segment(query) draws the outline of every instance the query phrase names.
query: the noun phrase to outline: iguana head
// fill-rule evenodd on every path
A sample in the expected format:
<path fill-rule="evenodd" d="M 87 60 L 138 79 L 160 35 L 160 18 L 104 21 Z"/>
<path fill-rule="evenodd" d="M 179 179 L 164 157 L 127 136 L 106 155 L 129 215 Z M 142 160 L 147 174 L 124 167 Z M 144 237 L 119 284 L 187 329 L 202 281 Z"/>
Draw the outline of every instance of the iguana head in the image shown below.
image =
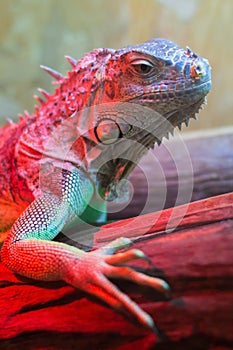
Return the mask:
<path fill-rule="evenodd" d="M 149 148 L 153 147 L 155 142 L 160 144 L 163 137 L 167 137 L 169 132 L 173 133 L 173 129 L 177 126 L 180 128 L 183 121 L 187 126 L 190 118 L 196 118 L 196 114 L 205 101 L 205 97 L 211 88 L 211 82 L 210 67 L 207 60 L 199 57 L 188 48 L 182 49 L 172 42 L 164 39 L 155 39 L 140 45 L 130 46 L 117 51 L 111 52 L 100 75 L 101 84 L 97 95 L 100 102 L 105 103 L 96 108 L 94 124 L 94 131 L 97 148 L 102 147 L 102 152 L 91 161 L 94 169 L 98 163 L 98 173 L 97 177 L 103 188 L 107 190 L 107 194 L 113 194 L 115 186 L 121 179 L 127 177 L 141 157 Z"/>
<path fill-rule="evenodd" d="M 114 197 L 116 185 L 121 179 L 127 177 L 139 160 L 156 142 L 160 144 L 163 137 L 168 135 L 176 126 L 180 127 L 183 122 L 187 125 L 190 118 L 194 118 L 205 101 L 205 97 L 211 89 L 211 82 L 210 67 L 207 60 L 199 57 L 188 48 L 182 49 L 173 42 L 163 39 L 154 39 L 143 44 L 123 48 L 119 50 L 105 49 L 98 49 L 91 52 L 78 61 L 67 57 L 73 69 L 68 73 L 68 77 L 63 77 L 54 71 L 44 68 L 60 82 L 60 87 L 50 99 L 50 104 L 44 103 L 38 113 L 45 113 L 49 114 L 51 101 L 53 104 L 53 122 L 59 124 L 61 120 L 68 120 L 73 129 L 72 134 L 67 136 L 71 140 L 78 139 L 72 145 L 70 161 L 76 163 L 93 176 L 102 193 L 110 198 Z M 62 135 L 56 143 L 65 142 Z"/>
<path fill-rule="evenodd" d="M 211 82 L 210 67 L 208 61 L 193 53 L 190 48 L 182 49 L 174 43 L 170 41 L 162 39 L 154 39 L 143 44 L 129 47 L 118 51 L 112 57 L 112 62 L 109 61 L 110 73 L 106 67 L 107 76 L 111 76 L 111 71 L 115 71 L 112 75 L 112 87 L 111 91 L 115 91 L 115 99 L 139 104 L 151 108 L 165 117 L 175 126 L 195 116 L 204 100 L 211 87 Z M 117 76 L 117 81 L 113 78 Z"/>

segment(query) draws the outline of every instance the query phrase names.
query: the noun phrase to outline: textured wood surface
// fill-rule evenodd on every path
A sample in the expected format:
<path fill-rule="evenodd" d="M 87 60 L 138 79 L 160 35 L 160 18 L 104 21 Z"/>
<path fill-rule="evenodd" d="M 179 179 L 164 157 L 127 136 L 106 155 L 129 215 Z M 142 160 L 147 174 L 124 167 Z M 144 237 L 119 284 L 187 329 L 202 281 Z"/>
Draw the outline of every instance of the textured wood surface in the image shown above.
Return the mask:
<path fill-rule="evenodd" d="M 232 317 L 232 285 L 233 269 L 232 265 L 233 193 L 231 193 L 188 204 L 187 208 L 180 207 L 142 216 L 139 221 L 134 218 L 104 226 L 96 233 L 95 240 L 96 245 L 100 245 L 109 240 L 111 235 L 137 237 L 136 247 L 143 250 L 152 260 L 153 266 L 148 266 L 144 263 L 137 265 L 149 274 L 163 277 L 170 283 L 173 294 L 171 300 L 167 301 L 160 295 L 156 295 L 151 291 L 118 281 L 119 286 L 131 295 L 146 311 L 152 315 L 162 335 L 160 343 L 154 335 L 129 322 L 113 311 L 84 294 L 63 283 L 47 283 L 37 282 L 19 277 L 0 264 L 0 349 L 101 349 L 131 350 L 135 347 L 139 349 L 207 349 L 216 350 L 233 348 Z M 168 221 L 172 218 L 169 228 L 176 227 L 175 231 L 164 232 Z"/>

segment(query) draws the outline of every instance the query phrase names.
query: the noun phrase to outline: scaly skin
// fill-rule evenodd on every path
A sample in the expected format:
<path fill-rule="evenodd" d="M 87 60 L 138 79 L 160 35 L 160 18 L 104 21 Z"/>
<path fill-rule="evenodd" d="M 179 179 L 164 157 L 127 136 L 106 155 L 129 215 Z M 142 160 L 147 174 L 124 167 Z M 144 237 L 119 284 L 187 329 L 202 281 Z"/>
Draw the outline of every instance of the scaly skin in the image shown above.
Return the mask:
<path fill-rule="evenodd" d="M 128 175 L 145 152 L 183 122 L 187 123 L 190 118 L 194 118 L 211 87 L 210 69 L 207 60 L 200 58 L 189 49 L 183 50 L 173 43 L 163 39 L 155 39 L 140 45 L 130 46 L 119 50 L 99 49 L 92 51 L 79 61 L 66 57 L 73 69 L 65 77 L 47 67 L 41 67 L 55 78 L 58 86 L 52 95 L 39 88 L 44 98 L 35 97 L 41 104 L 31 116 L 26 112 L 17 124 L 10 124 L 2 128 L 0 132 L 1 147 L 0 178 L 0 207 L 1 217 L 0 222 L 1 242 L 5 240 L 1 252 L 2 261 L 11 269 L 24 276 L 45 281 L 63 280 L 72 285 L 94 295 L 103 300 L 115 309 L 133 317 L 145 327 L 155 329 L 153 320 L 107 278 L 123 278 L 139 284 L 148 285 L 165 293 L 169 293 L 169 287 L 163 280 L 146 276 L 120 264 L 136 259 L 147 259 L 142 252 L 134 249 L 113 254 L 122 248 L 130 245 L 130 240 L 122 238 L 101 249 L 88 253 L 62 243 L 52 241 L 64 226 L 80 217 L 93 221 L 101 221 L 104 217 L 105 199 L 110 199 L 117 195 L 116 190 L 117 184 Z"/>

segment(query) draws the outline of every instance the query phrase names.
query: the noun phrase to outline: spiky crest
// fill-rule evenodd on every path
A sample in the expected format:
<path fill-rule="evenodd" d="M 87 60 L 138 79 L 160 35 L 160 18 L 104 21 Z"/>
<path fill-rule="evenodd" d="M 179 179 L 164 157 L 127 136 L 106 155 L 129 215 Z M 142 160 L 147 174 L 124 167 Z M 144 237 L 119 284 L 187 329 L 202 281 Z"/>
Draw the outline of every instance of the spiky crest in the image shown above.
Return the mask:
<path fill-rule="evenodd" d="M 50 94 L 45 90 L 41 88 L 36 89 L 47 99 L 50 97 Z"/>
<path fill-rule="evenodd" d="M 35 94 L 34 94 L 33 98 L 41 104 L 43 104 L 45 102 L 42 98 Z"/>
<path fill-rule="evenodd" d="M 77 60 L 68 55 L 65 55 L 65 58 L 69 64 L 70 64 L 72 68 L 76 68 L 77 66 Z"/>
<path fill-rule="evenodd" d="M 47 73 L 58 81 L 65 78 L 64 77 L 62 74 L 55 70 L 46 66 L 42 65 L 40 65 L 40 68 L 44 70 Z"/>

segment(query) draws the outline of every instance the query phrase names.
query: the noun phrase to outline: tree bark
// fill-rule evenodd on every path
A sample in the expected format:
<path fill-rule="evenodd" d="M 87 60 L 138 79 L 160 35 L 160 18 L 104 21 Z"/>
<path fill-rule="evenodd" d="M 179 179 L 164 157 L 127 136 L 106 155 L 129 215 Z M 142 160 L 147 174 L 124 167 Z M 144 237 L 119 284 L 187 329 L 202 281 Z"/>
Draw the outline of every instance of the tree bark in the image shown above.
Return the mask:
<path fill-rule="evenodd" d="M 0 349 L 22 350 L 37 349 L 104 349 L 129 350 L 135 347 L 145 350 L 150 349 L 209 349 L 213 350 L 232 349 L 233 343 L 232 320 L 232 303 L 233 299 L 232 286 L 233 269 L 232 265 L 233 199 L 232 193 L 206 199 L 156 213 L 147 214 L 137 218 L 133 218 L 106 225 L 96 230 L 94 238 L 95 246 L 100 246 L 119 236 L 129 236 L 135 241 L 134 247 L 143 250 L 153 262 L 151 266 L 137 262 L 138 267 L 150 275 L 163 277 L 170 284 L 173 297 L 168 301 L 150 290 L 120 281 L 115 281 L 123 290 L 128 293 L 153 317 L 162 336 L 159 343 L 155 335 L 131 323 L 121 316 L 85 294 L 62 283 L 48 283 L 38 282 L 17 276 L 0 263 Z"/>

